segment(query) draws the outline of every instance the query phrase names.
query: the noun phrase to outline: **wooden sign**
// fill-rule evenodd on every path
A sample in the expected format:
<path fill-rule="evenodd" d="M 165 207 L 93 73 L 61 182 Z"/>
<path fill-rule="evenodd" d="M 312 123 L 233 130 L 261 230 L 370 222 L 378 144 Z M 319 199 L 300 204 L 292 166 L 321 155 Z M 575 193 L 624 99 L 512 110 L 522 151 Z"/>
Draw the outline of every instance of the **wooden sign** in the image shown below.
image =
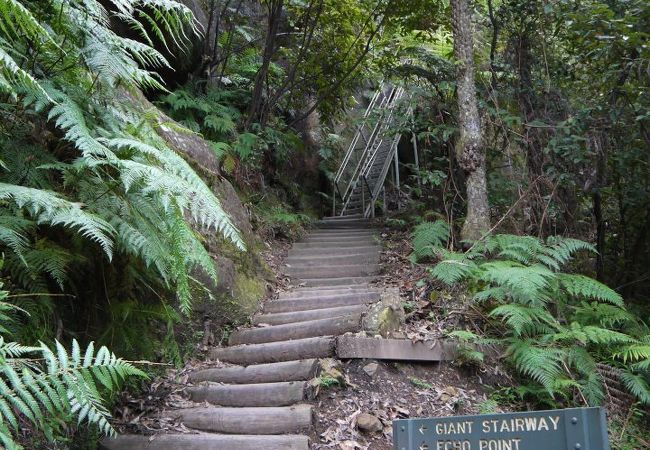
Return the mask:
<path fill-rule="evenodd" d="M 601 408 L 574 408 L 556 410 L 454 417 L 394 420 L 393 425 L 394 450 L 610 450 L 608 440 L 605 413 Z"/>

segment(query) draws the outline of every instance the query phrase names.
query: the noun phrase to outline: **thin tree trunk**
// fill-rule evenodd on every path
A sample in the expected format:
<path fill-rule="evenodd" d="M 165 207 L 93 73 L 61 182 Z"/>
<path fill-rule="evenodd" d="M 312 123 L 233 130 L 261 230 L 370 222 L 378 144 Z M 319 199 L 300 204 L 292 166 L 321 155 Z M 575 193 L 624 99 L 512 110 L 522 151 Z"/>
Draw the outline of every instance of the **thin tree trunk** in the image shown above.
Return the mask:
<path fill-rule="evenodd" d="M 262 64 L 256 75 L 251 101 L 245 126 L 247 129 L 259 117 L 262 109 L 264 86 L 267 79 L 268 70 L 275 50 L 275 45 L 283 8 L 284 0 L 273 0 L 269 2 L 268 11 L 269 11 L 267 33 L 263 55 Z"/>
<path fill-rule="evenodd" d="M 460 138 L 456 146 L 456 156 L 459 164 L 466 176 L 467 206 L 467 213 L 461 233 L 461 239 L 469 241 L 474 241 L 481 238 L 490 228 L 489 210 L 487 192 L 485 153 L 483 147 L 481 125 L 477 102 L 473 62 L 473 44 L 471 14 L 467 0 L 451 0 L 452 19 L 454 42 L 454 53 L 457 60 L 457 96 L 459 112 L 459 118 Z"/>

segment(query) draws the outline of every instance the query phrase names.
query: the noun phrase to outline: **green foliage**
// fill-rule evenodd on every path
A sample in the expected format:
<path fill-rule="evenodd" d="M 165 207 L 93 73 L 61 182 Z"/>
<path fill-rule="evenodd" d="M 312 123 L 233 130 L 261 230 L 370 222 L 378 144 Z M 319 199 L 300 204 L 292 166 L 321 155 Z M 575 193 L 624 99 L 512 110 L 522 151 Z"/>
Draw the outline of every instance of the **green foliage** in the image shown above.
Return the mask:
<path fill-rule="evenodd" d="M 258 221 L 258 228 L 260 232 L 264 234 L 268 233 L 276 237 L 286 237 L 294 239 L 298 237 L 305 227 L 311 223 L 311 218 L 304 214 L 292 212 L 284 205 L 269 205 L 263 204 L 255 207 Z"/>
<path fill-rule="evenodd" d="M 80 2 L 65 0 L 49 2 L 7 0 L 0 3 L 0 85 L 6 100 L 0 108 L 3 162 L 0 172 L 0 249 L 7 254 L 5 268 L 13 292 L 38 295 L 38 303 L 47 304 L 50 294 L 77 295 L 88 279 L 100 279 L 109 273 L 132 281 L 117 289 L 101 287 L 103 302 L 115 295 L 133 300 L 144 291 L 159 291 L 158 299 L 164 304 L 169 293 L 175 294 L 183 313 L 191 310 L 191 272 L 200 269 L 216 280 L 213 264 L 196 231 L 212 229 L 243 249 L 243 243 L 216 196 L 180 155 L 166 145 L 158 134 L 159 118 L 138 102 L 136 88 L 164 89 L 154 69 L 170 66 L 165 57 L 155 46 L 185 49 L 199 30 L 191 12 L 179 2 L 168 0 L 123 0 L 110 2 L 110 7 L 95 0 Z M 113 28 L 118 21 L 129 25 L 138 40 L 119 35 Z M 224 133 L 232 127 L 215 115 L 206 123 Z M 125 276 L 133 269 L 137 277 Z M 84 298 L 93 297 L 86 289 Z"/>
<path fill-rule="evenodd" d="M 335 386 L 340 385 L 340 382 L 338 378 L 328 375 L 324 375 L 320 377 L 317 380 L 319 386 L 326 389 Z"/>
<path fill-rule="evenodd" d="M 423 222 L 415 227 L 412 234 L 412 241 L 413 253 L 410 258 L 415 262 L 434 256 L 434 249 L 443 246 L 445 246 L 450 236 L 450 230 L 448 224 L 441 220 L 434 222 Z"/>
<path fill-rule="evenodd" d="M 415 386 L 422 389 L 426 389 L 428 390 L 433 389 L 433 385 L 415 377 L 408 377 L 408 380 Z"/>
<path fill-rule="evenodd" d="M 435 279 L 450 284 L 465 282 L 474 292 L 474 299 L 488 309 L 488 317 L 496 321 L 492 329 L 499 344 L 506 346 L 506 358 L 521 374 L 539 384 L 547 394 L 570 399 L 576 390 L 588 404 L 599 404 L 604 395 L 597 367 L 600 363 L 617 369 L 622 383 L 640 401 L 647 404 L 650 399 L 650 390 L 648 385 L 650 361 L 649 330 L 626 311 L 621 295 L 605 285 L 587 276 L 560 272 L 579 251 L 594 251 L 591 245 L 575 239 L 552 237 L 544 241 L 528 236 L 497 235 L 488 237 L 465 253 L 450 252 L 442 248 L 434 250 L 442 260 L 429 271 Z M 451 334 L 463 343 L 481 342 L 481 338 L 465 331 L 457 331 Z"/>
<path fill-rule="evenodd" d="M 124 380 L 132 376 L 145 377 L 144 373 L 102 346 L 97 352 L 92 341 L 83 352 L 77 340 L 73 340 L 70 354 L 60 342 L 54 341 L 54 351 L 41 341 L 38 346 L 25 346 L 0 336 L 0 441 L 5 449 L 22 449 L 16 441 L 16 437 L 26 421 L 33 427 L 43 432 L 48 441 L 53 441 L 62 422 L 92 425 L 98 428 L 102 434 L 111 435 L 115 433 L 109 422 L 110 415 L 101 394 L 116 392 Z M 6 302 L 9 292 L 2 290 L 0 285 L 0 333 L 8 333 L 4 326 L 13 320 L 12 316 L 6 315 L 7 311 L 19 312 L 15 306 Z"/>

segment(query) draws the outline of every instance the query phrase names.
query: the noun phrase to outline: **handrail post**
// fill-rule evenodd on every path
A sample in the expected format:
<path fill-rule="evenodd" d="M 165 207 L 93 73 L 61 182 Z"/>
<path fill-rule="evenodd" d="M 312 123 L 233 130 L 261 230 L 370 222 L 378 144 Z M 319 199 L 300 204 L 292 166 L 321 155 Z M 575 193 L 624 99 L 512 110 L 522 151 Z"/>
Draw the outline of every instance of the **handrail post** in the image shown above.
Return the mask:
<path fill-rule="evenodd" d="M 336 184 L 337 183 L 333 182 L 332 191 L 332 202 L 333 200 L 332 207 L 332 215 L 333 217 L 336 216 Z"/>

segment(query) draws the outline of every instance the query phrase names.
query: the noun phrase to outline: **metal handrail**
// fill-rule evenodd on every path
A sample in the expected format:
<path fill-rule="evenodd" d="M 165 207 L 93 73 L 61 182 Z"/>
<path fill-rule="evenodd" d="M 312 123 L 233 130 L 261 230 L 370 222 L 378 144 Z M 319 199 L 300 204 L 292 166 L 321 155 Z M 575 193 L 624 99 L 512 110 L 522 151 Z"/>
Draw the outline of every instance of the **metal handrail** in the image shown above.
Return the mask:
<path fill-rule="evenodd" d="M 358 198 L 359 192 L 357 188 L 361 187 L 361 193 L 362 213 L 367 216 L 378 196 L 379 189 L 370 185 L 368 177 L 377 163 L 377 156 L 385 144 L 385 134 L 394 120 L 395 108 L 404 93 L 403 87 L 390 86 L 383 82 L 373 96 L 363 115 L 363 121 L 359 124 L 334 179 L 333 208 L 333 214 L 337 215 L 336 199 L 337 193 L 343 204 L 338 215 L 344 215 L 353 198 Z M 391 147 L 388 152 L 387 161 L 383 161 L 378 185 L 382 185 L 388 170 L 385 166 L 390 167 L 390 160 L 394 153 L 399 141 L 399 136 L 390 143 Z M 371 115 L 375 110 L 379 111 L 377 119 L 371 129 L 369 123 Z M 366 188 L 370 197 L 370 204 L 366 208 Z M 357 147 L 362 137 L 365 144 L 363 147 Z M 370 131 L 369 137 L 364 136 L 364 131 Z M 345 176 L 344 186 L 340 185 Z"/>
<path fill-rule="evenodd" d="M 364 113 L 363 117 L 363 121 L 354 136 L 353 139 L 348 147 L 348 149 L 334 179 L 337 184 L 339 182 L 342 175 L 349 160 L 354 152 L 357 143 L 360 136 L 360 128 L 363 128 L 377 100 L 383 91 L 384 82 L 382 82 L 379 89 L 376 91 Z"/>

